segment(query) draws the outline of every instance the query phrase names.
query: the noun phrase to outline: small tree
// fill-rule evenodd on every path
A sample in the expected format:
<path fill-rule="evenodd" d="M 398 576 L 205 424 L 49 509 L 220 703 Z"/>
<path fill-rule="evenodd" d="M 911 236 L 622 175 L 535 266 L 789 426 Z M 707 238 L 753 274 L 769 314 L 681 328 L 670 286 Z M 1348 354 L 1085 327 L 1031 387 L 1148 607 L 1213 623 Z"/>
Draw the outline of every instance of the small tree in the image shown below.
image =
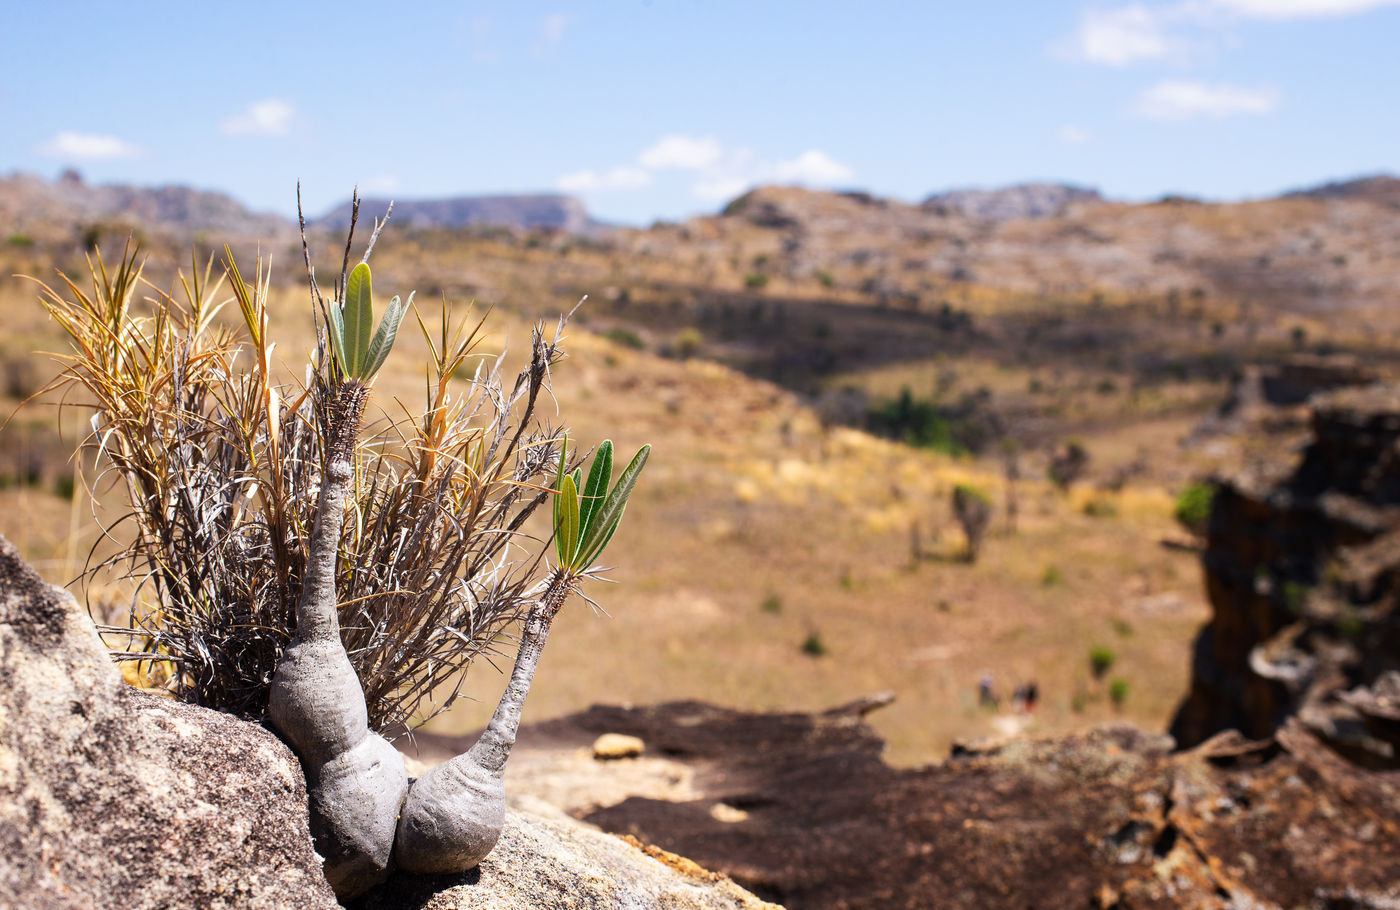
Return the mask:
<path fill-rule="evenodd" d="M 954 488 L 952 502 L 955 515 L 965 534 L 967 546 L 966 557 L 969 564 L 976 561 L 992 515 L 992 503 L 987 494 L 978 488 L 968 484 L 959 484 Z"/>
<path fill-rule="evenodd" d="M 1090 459 L 1087 448 L 1079 440 L 1070 440 L 1056 451 L 1052 457 L 1048 470 L 1049 478 L 1063 493 L 1076 481 L 1082 477 L 1086 470 Z"/>

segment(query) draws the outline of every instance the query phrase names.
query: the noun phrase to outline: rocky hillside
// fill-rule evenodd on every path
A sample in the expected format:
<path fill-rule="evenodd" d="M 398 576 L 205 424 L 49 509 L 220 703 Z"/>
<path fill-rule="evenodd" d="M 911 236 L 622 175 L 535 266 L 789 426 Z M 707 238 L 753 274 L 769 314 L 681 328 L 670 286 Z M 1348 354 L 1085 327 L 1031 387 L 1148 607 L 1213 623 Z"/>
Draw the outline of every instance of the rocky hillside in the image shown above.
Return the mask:
<path fill-rule="evenodd" d="M 994 190 L 978 189 L 952 190 L 929 195 L 920 206 L 930 212 L 956 212 L 975 217 L 997 221 L 1064 216 L 1074 207 L 1088 206 L 1104 201 L 1096 189 L 1049 183 L 1028 183 Z"/>
<path fill-rule="evenodd" d="M 618 244 L 636 255 L 702 264 L 707 271 L 726 261 L 766 282 L 770 291 L 820 282 L 827 296 L 860 294 L 897 305 L 918 306 L 966 296 L 973 288 L 1047 299 L 1132 299 L 1170 295 L 1186 300 L 1231 300 L 1243 305 L 1312 313 L 1380 309 L 1400 283 L 1400 211 L 1390 199 L 1400 180 L 1374 179 L 1261 201 L 1208 203 L 1176 198 L 1142 204 L 1097 201 L 1090 193 L 1028 187 L 987 194 L 953 194 L 914 205 L 861 193 L 831 193 L 774 187 L 755 190 L 731 202 L 720 215 L 624 234 Z"/>
<path fill-rule="evenodd" d="M 592 234 L 604 231 L 604 226 L 590 218 L 582 203 L 574 197 L 556 194 L 523 194 L 515 195 L 457 197 L 448 199 L 394 200 L 393 220 L 396 225 L 420 228 L 458 228 L 491 225 L 527 230 L 548 229 L 570 234 Z M 351 204 L 347 200 L 316 220 L 319 225 L 341 226 L 348 222 Z M 386 198 L 367 198 L 362 201 L 362 212 L 380 213 L 387 209 L 390 200 Z"/>
<path fill-rule="evenodd" d="M 53 183 L 33 175 L 19 174 L 0 179 L 0 226 L 9 236 L 33 234 L 46 238 L 55 228 L 88 229 L 106 222 L 159 229 L 184 234 L 203 232 L 225 239 L 255 238 L 267 241 L 284 239 L 294 230 L 290 221 L 275 214 L 251 212 L 227 194 L 174 185 L 155 187 L 87 184 L 78 172 L 69 170 Z"/>

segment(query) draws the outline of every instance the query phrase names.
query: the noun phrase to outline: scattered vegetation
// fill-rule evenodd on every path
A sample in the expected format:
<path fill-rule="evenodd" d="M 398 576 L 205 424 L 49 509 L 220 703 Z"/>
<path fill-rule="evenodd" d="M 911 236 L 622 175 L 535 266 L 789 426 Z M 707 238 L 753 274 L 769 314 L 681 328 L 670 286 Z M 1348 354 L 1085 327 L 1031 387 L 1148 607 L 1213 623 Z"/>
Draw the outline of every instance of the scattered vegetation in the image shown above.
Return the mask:
<path fill-rule="evenodd" d="M 1130 690 L 1130 685 L 1128 681 L 1120 677 L 1115 677 L 1109 684 L 1108 691 L 1111 702 L 1115 710 L 1121 711 L 1123 708 Z"/>
<path fill-rule="evenodd" d="M 1177 521 L 1195 536 L 1204 536 L 1208 524 L 1215 493 L 1214 485 L 1205 481 L 1194 481 L 1185 487 L 1176 499 L 1173 514 Z"/>
<path fill-rule="evenodd" d="M 953 489 L 952 502 L 954 513 L 965 535 L 967 547 L 966 551 L 967 561 L 971 563 L 976 561 L 992 516 L 992 502 L 984 491 L 972 485 L 966 484 L 959 484 Z"/>
<path fill-rule="evenodd" d="M 1090 459 L 1087 447 L 1079 440 L 1069 440 L 1055 452 L 1050 462 L 1048 473 L 1049 478 L 1061 491 L 1065 491 L 1085 473 Z"/>
<path fill-rule="evenodd" d="M 814 631 L 809 633 L 802 643 L 801 648 L 802 653 L 815 658 L 824 656 L 828 651 L 819 633 Z"/>
<path fill-rule="evenodd" d="M 647 347 L 644 340 L 637 332 L 625 327 L 614 327 L 607 332 L 605 336 L 608 340 L 623 347 L 635 350 L 643 350 Z"/>
<path fill-rule="evenodd" d="M 1089 656 L 1089 665 L 1091 673 L 1095 679 L 1102 679 L 1114 665 L 1116 661 L 1116 655 L 1112 649 L 1102 645 L 1097 645 L 1090 649 Z"/>

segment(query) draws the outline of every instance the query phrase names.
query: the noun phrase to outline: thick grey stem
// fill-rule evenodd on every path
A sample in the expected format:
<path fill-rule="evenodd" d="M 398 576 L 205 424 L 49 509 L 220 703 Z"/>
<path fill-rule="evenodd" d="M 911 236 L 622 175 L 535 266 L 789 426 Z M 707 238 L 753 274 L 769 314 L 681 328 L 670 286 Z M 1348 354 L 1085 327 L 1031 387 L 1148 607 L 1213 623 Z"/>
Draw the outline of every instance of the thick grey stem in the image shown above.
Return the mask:
<path fill-rule="evenodd" d="M 395 861 L 401 869 L 422 874 L 449 874 L 463 872 L 477 865 L 494 848 L 505 822 L 504 768 L 516 738 L 523 708 L 555 615 L 577 584 L 577 579 L 561 567 L 551 579 L 544 595 L 526 620 L 511 677 L 488 726 L 469 751 L 431 769 L 412 784 L 401 818 L 395 845 Z"/>
<path fill-rule="evenodd" d="M 478 765 L 488 773 L 499 774 L 503 771 L 515 741 L 523 710 L 554 617 L 575 586 L 562 568 L 556 571 L 541 601 L 532 611 L 525 624 L 510 680 L 488 725 L 470 751 Z"/>
<path fill-rule="evenodd" d="M 407 794 L 407 775 L 402 757 L 384 738 L 370 732 L 363 690 L 339 636 L 336 568 L 345 504 L 353 479 L 353 452 L 368 389 L 352 379 L 339 386 L 330 405 L 326 463 L 300 599 L 297 606 L 297 634 L 276 669 L 269 694 L 268 721 L 299 757 L 307 778 L 312 833 L 328 879 L 342 900 L 359 894 L 386 878 L 399 814 Z"/>

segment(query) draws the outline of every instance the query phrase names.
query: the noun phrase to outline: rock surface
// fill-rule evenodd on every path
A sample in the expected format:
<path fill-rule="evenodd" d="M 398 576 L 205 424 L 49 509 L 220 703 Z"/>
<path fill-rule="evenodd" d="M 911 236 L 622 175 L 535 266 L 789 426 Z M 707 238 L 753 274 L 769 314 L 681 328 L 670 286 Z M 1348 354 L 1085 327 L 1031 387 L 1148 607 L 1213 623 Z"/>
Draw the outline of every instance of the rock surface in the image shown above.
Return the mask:
<path fill-rule="evenodd" d="M 67 593 L 44 583 L 0 537 L 0 907 L 47 910 L 106 907 L 126 909 L 187 907 L 336 908 L 308 832 L 305 784 L 296 759 L 270 732 L 226 715 L 145 694 L 126 687 L 104 651 L 89 620 Z"/>
<path fill-rule="evenodd" d="M 527 801 L 508 812 L 506 825 L 496 849 L 476 868 L 460 876 L 418 877 L 400 874 L 353 905 L 358 910 L 558 910 L 630 910 L 636 908 L 675 910 L 781 910 L 754 897 L 727 877 L 706 870 L 681 857 L 585 826 L 540 801 Z"/>
<path fill-rule="evenodd" d="M 1300 456 L 1285 452 L 1217 483 L 1202 561 L 1213 616 L 1196 641 L 1190 692 L 1177 713 L 1171 732 L 1184 745 L 1193 745 L 1224 729 L 1237 729 L 1254 738 L 1267 737 L 1294 714 L 1335 740 L 1338 723 L 1348 723 L 1347 711 L 1334 696 L 1354 686 L 1374 683 L 1385 671 L 1400 670 L 1400 412 L 1400 388 L 1374 385 L 1319 394 L 1311 399 L 1311 434 Z"/>
<path fill-rule="evenodd" d="M 860 714 L 883 702 L 874 699 L 821 714 L 750 714 L 689 702 L 630 709 L 604 707 L 524 729 L 506 785 L 518 792 L 543 784 L 576 813 L 612 832 L 634 835 L 729 875 L 754 893 L 792 909 L 819 908 L 1152 908 L 1389 907 L 1400 899 L 1400 772 L 1367 770 L 1345 760 L 1296 720 L 1261 742 L 1226 733 L 1187 753 L 1173 753 L 1171 739 L 1120 725 L 1055 740 L 1016 740 L 992 746 L 965 746 L 940 765 L 895 769 L 880 761 L 882 743 Z M 651 759 L 593 762 L 590 743 L 603 731 L 643 737 Z M 653 763 L 663 760 L 690 773 L 665 792 Z M 1399 687 L 1376 693 L 1375 715 L 1394 707 Z M 619 799 L 633 773 L 653 795 Z"/>

